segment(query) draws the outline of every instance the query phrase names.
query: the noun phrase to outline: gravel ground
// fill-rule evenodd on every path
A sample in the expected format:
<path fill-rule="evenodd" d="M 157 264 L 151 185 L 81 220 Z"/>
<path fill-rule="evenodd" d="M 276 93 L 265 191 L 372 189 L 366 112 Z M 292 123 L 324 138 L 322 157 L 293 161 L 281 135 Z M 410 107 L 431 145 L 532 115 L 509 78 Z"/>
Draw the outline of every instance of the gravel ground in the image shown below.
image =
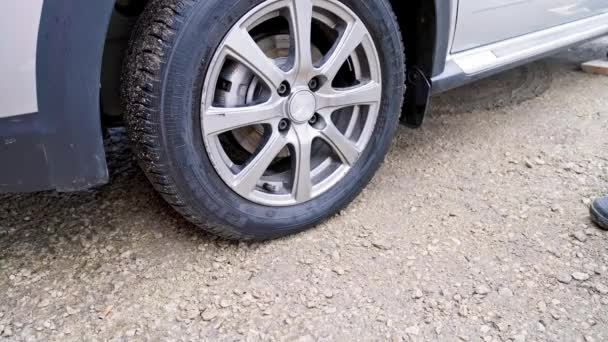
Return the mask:
<path fill-rule="evenodd" d="M 199 231 L 179 217 L 156 195 L 132 160 L 122 131 L 115 129 L 107 142 L 113 183 L 91 191 L 72 194 L 43 193 L 0 196 L 0 335 L 11 340 L 246 340 L 313 341 L 317 340 L 560 341 L 608 341 L 608 235 L 592 226 L 587 215 L 590 199 L 608 190 L 608 78 L 578 72 L 578 62 L 605 54 L 606 39 L 440 96 L 422 130 L 401 128 L 386 162 L 365 192 L 342 213 L 309 232 L 272 242 L 251 244 L 226 242 Z"/>

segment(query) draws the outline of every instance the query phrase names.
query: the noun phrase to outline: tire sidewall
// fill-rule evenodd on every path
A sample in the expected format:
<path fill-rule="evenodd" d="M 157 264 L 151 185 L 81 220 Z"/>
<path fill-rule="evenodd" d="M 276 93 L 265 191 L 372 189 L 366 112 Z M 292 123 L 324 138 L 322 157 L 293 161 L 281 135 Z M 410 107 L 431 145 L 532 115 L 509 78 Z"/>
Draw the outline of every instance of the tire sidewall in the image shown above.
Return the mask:
<path fill-rule="evenodd" d="M 309 202 L 287 207 L 272 207 L 260 205 L 243 198 L 227 186 L 217 173 L 207 154 L 202 135 L 200 106 L 204 81 L 212 59 L 225 34 L 249 11 L 264 1 L 260 0 L 210 0 L 196 2 L 188 11 L 174 38 L 167 47 L 167 58 L 162 70 L 162 83 L 160 100 L 161 110 L 158 117 L 163 151 L 171 166 L 171 175 L 178 190 L 193 212 L 205 215 L 205 220 L 212 224 L 232 226 L 239 234 L 256 238 L 271 238 L 297 232 L 318 222 L 346 206 L 362 189 L 369 181 L 381 163 L 393 137 L 401 107 L 404 87 L 404 68 L 403 51 L 398 29 L 389 6 L 384 0 L 340 0 L 363 20 L 374 40 L 382 69 L 383 94 L 375 129 L 366 149 L 359 160 L 339 183 L 323 194 Z"/>

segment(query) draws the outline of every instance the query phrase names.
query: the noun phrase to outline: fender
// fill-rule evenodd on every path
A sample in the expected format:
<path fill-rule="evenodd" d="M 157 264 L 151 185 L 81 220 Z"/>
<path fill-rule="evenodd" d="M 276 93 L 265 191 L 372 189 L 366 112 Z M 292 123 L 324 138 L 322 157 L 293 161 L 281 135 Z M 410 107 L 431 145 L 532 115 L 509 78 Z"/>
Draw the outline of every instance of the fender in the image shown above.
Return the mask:
<path fill-rule="evenodd" d="M 452 19 L 453 10 L 457 8 L 457 0 L 434 0 L 435 6 L 435 46 L 433 56 L 433 60 L 431 73 L 427 76 L 431 78 L 440 74 L 445 70 L 446 62 L 449 52 L 449 45 L 452 39 L 452 33 L 454 28 L 453 17 Z"/>
<path fill-rule="evenodd" d="M 44 0 L 39 26 L 36 55 L 36 83 L 38 112 L 0 119 L 0 149 L 0 159 L 3 165 L 0 171 L 0 192 L 19 192 L 45 190 L 71 191 L 87 189 L 107 182 L 109 178 L 104 151 L 100 113 L 100 83 L 102 59 L 105 38 L 115 0 Z"/>

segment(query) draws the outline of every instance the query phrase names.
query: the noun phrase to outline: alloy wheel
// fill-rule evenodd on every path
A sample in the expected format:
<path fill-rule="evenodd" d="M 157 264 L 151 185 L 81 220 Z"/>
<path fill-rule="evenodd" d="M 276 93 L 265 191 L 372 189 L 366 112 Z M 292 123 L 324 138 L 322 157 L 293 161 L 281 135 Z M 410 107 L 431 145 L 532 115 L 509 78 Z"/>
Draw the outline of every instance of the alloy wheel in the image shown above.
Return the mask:
<path fill-rule="evenodd" d="M 259 204 L 271 206 L 286 206 L 304 203 L 319 196 L 333 187 L 349 172 L 367 146 L 375 129 L 382 93 L 381 69 L 377 51 L 369 33 L 362 20 L 343 4 L 335 0 L 278 0 L 266 1 L 251 10 L 230 30 L 217 50 L 206 75 L 202 93 L 201 110 L 201 124 L 206 150 L 217 173 L 230 188 L 244 198 Z"/>

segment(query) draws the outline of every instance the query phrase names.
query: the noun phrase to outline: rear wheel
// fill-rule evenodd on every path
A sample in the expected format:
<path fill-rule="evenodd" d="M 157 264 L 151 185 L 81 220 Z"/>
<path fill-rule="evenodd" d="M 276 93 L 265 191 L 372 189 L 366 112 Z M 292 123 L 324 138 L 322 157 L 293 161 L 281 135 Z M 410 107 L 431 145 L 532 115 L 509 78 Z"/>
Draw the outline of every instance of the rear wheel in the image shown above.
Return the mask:
<path fill-rule="evenodd" d="M 307 229 L 347 205 L 367 183 L 382 161 L 394 132 L 402 101 L 404 78 L 404 58 L 397 24 L 386 0 L 330 0 L 212 0 L 196 1 L 153 1 L 142 17 L 134 34 L 126 65 L 123 91 L 131 136 L 142 167 L 157 189 L 178 211 L 203 228 L 228 238 L 249 240 L 274 238 Z"/>

